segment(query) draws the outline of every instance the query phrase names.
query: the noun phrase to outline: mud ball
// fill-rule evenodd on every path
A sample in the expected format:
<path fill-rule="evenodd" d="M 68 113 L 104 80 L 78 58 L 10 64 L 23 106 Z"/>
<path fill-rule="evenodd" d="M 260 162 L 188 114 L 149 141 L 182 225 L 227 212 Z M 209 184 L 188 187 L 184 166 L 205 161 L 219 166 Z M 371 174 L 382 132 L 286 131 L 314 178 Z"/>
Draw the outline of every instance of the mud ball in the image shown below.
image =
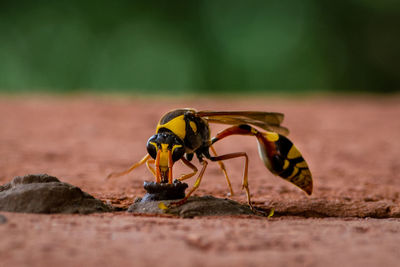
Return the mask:
<path fill-rule="evenodd" d="M 144 182 L 144 188 L 147 192 L 142 199 L 141 202 L 153 201 L 164 200 L 170 200 L 181 199 L 185 197 L 185 191 L 187 187 L 188 189 L 188 184 L 176 180 L 171 184 L 165 183 L 148 182 Z"/>

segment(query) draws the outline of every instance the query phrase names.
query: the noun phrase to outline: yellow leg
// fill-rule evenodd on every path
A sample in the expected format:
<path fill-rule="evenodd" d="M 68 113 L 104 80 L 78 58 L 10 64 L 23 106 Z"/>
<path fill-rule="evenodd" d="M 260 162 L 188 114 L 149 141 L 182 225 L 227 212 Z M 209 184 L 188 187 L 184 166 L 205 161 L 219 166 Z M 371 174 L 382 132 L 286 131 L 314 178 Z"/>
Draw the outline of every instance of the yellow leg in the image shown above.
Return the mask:
<path fill-rule="evenodd" d="M 146 165 L 148 169 L 154 176 L 155 178 L 156 176 L 156 172 L 154 168 L 155 167 L 153 167 L 149 164 L 154 164 L 155 162 L 155 160 L 154 159 L 150 159 L 146 161 Z"/>
<path fill-rule="evenodd" d="M 127 174 L 134 170 L 136 168 L 140 166 L 146 162 L 150 157 L 150 156 L 148 153 L 147 155 L 143 157 L 140 161 L 134 164 L 128 169 L 122 172 L 116 172 L 110 173 L 107 177 L 107 179 L 119 177 Z"/>
<path fill-rule="evenodd" d="M 192 188 L 186 195 L 183 199 L 177 202 L 174 202 L 169 205 L 173 206 L 175 205 L 178 206 L 184 204 L 193 192 L 199 187 L 203 176 L 206 168 L 208 164 L 208 162 L 204 160 L 203 160 L 201 164 L 203 165 L 203 166 L 195 182 L 195 183 Z"/>
<path fill-rule="evenodd" d="M 246 153 L 244 153 L 245 161 L 245 167 L 244 172 L 242 185 L 242 189 L 245 189 L 247 197 L 248 204 L 253 211 L 255 211 L 254 207 L 252 206 L 250 193 L 248 183 L 248 157 Z"/>
<path fill-rule="evenodd" d="M 173 174 L 172 169 L 173 165 L 172 154 L 171 150 L 168 150 L 168 183 L 171 184 L 172 184 L 173 180 Z"/>
<path fill-rule="evenodd" d="M 221 161 L 217 161 L 217 162 L 221 169 L 225 177 L 230 191 L 230 195 L 233 196 L 234 194 L 231 184 L 231 183 L 228 176 L 224 163 Z M 216 157 L 218 156 L 214 148 L 212 147 L 214 146 L 210 146 L 210 148 L 212 152 Z"/>
<path fill-rule="evenodd" d="M 215 161 L 220 161 L 234 158 L 241 157 L 245 157 L 245 164 L 243 176 L 242 189 L 246 190 L 247 200 L 249 206 L 253 211 L 258 213 L 258 212 L 253 206 L 251 202 L 251 198 L 249 189 L 248 180 L 248 157 L 246 153 L 244 152 L 236 152 L 238 153 L 233 153 L 219 156 L 215 157 L 211 157 L 210 160 Z"/>
<path fill-rule="evenodd" d="M 252 211 L 256 214 L 269 217 L 273 214 L 274 210 L 272 209 L 269 214 L 266 213 L 260 210 L 258 210 L 253 206 L 251 202 L 251 197 L 248 182 L 248 157 L 246 153 L 244 152 L 240 152 L 236 153 L 228 154 L 216 157 L 209 158 L 213 161 L 220 160 L 224 160 L 243 156 L 244 158 L 245 156 L 245 164 L 243 176 L 242 189 L 244 189 L 246 193 L 247 199 L 248 204 Z"/>
<path fill-rule="evenodd" d="M 181 159 L 185 165 L 192 169 L 193 171 L 194 172 L 187 174 L 183 175 L 177 179 L 180 181 L 182 181 L 192 177 L 196 174 L 198 170 L 197 167 L 190 162 L 184 158 L 182 157 Z"/>

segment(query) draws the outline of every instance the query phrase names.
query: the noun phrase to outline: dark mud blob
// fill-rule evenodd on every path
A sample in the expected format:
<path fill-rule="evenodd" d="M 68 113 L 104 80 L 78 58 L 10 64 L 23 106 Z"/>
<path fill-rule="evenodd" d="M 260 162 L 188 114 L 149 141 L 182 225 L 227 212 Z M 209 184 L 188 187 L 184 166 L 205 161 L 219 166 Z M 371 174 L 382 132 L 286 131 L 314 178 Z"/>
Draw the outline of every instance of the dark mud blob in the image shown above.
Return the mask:
<path fill-rule="evenodd" d="M 97 212 L 108 212 L 113 211 L 112 207 L 107 205 L 75 186 L 62 182 L 55 177 L 45 174 L 17 176 L 10 182 L 0 187 L 0 211 L 36 213 L 80 213 L 85 214 Z"/>
<path fill-rule="evenodd" d="M 181 199 L 185 197 L 185 191 L 187 187 L 188 189 L 188 184 L 176 180 L 171 184 L 165 183 L 148 182 L 144 182 L 144 188 L 147 192 L 141 200 L 141 202 L 155 201 L 164 200 L 172 200 Z"/>

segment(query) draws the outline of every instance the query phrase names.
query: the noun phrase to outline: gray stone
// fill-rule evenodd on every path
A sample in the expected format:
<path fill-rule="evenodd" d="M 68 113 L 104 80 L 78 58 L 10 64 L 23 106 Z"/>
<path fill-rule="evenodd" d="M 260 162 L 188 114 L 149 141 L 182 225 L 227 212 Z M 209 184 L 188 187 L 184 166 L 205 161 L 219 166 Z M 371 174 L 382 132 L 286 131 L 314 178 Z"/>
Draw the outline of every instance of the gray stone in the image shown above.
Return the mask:
<path fill-rule="evenodd" d="M 3 224 L 7 222 L 7 219 L 4 215 L 0 214 L 0 224 Z"/>
<path fill-rule="evenodd" d="M 108 212 L 114 209 L 75 186 L 62 182 L 55 177 L 43 173 L 38 175 L 28 175 L 15 177 L 11 182 L 0 187 L 0 211 L 35 213 L 80 213 L 85 214 L 97 212 Z"/>
<path fill-rule="evenodd" d="M 190 218 L 200 216 L 212 216 L 235 215 L 254 215 L 254 214 L 248 205 L 244 205 L 229 199 L 222 199 L 211 196 L 204 196 L 200 197 L 190 197 L 187 202 L 182 205 L 165 209 L 167 210 L 160 209 L 159 205 L 162 201 L 167 206 L 171 203 L 178 200 L 147 201 L 142 203 L 141 198 L 139 198 L 129 207 L 128 212 L 136 213 L 157 214 L 170 214 L 186 218 Z"/>

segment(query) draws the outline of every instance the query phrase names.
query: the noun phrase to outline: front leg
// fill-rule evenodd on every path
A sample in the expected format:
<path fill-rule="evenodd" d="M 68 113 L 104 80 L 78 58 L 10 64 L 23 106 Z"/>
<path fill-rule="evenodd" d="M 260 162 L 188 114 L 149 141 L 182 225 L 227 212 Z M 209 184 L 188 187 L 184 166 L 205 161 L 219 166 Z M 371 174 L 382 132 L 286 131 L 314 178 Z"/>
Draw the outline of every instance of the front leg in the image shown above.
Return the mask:
<path fill-rule="evenodd" d="M 177 179 L 180 181 L 181 181 L 185 180 L 194 176 L 198 171 L 197 167 L 194 165 L 189 161 L 182 157 L 181 159 L 184 164 L 193 170 L 193 172 L 188 174 L 183 175 Z"/>
<path fill-rule="evenodd" d="M 107 179 L 119 177 L 127 174 L 134 170 L 136 168 L 140 166 L 146 162 L 150 159 L 150 155 L 148 154 L 145 155 L 140 161 L 134 164 L 128 169 L 124 171 L 120 172 L 114 172 L 110 173 L 107 177 Z"/>
<path fill-rule="evenodd" d="M 202 160 L 201 163 L 203 167 L 202 168 L 191 190 L 186 195 L 182 200 L 175 202 L 173 202 L 169 205 L 170 207 L 175 206 L 179 206 L 185 203 L 192 193 L 199 187 L 203 176 L 205 171 L 208 164 L 208 162 L 204 160 Z"/>

